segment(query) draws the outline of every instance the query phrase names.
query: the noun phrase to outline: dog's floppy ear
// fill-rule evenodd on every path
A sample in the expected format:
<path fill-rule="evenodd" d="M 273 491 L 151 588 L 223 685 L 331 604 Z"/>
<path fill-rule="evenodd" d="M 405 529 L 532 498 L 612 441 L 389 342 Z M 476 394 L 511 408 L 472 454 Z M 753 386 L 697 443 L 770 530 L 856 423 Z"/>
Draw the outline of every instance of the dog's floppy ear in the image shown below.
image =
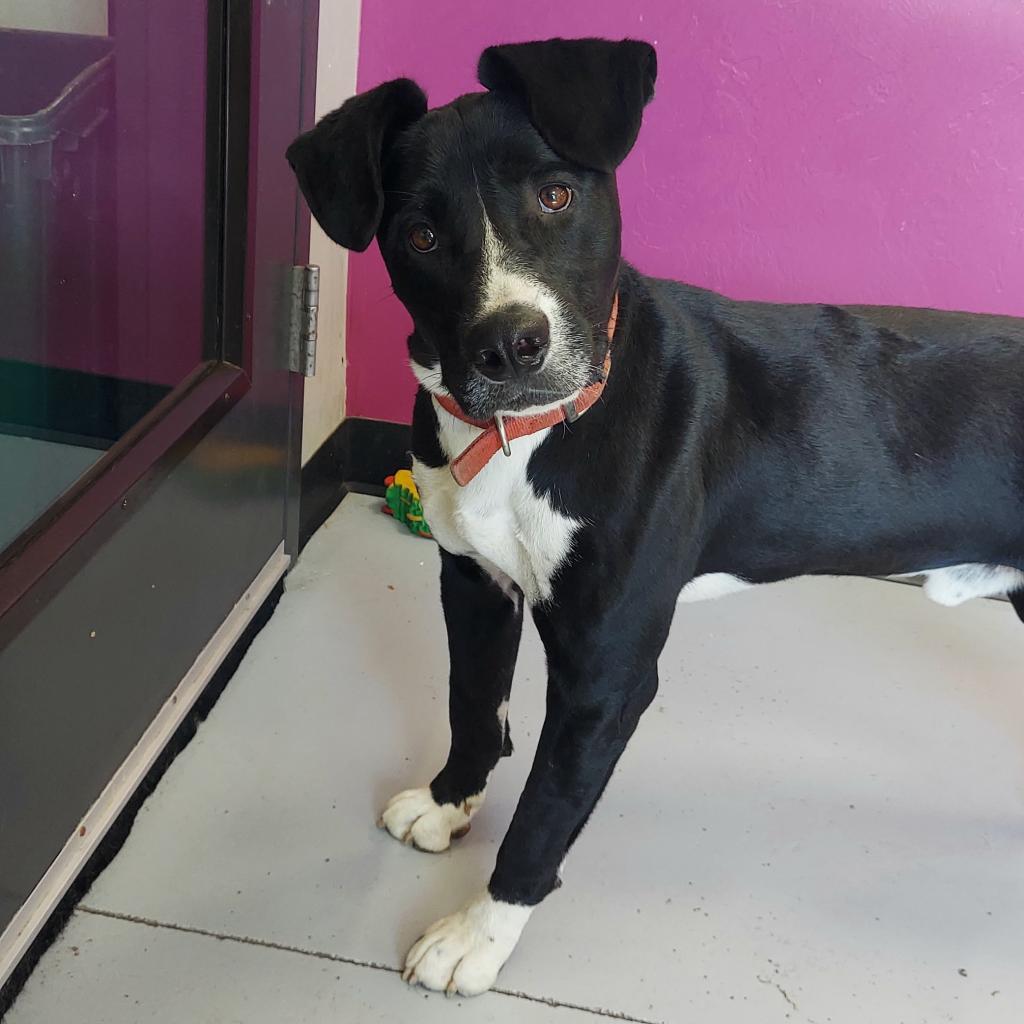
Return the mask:
<path fill-rule="evenodd" d="M 597 39 L 556 40 L 493 46 L 484 51 L 478 63 L 478 80 L 489 90 L 510 92 L 524 102 L 532 123 L 555 152 L 569 160 L 605 172 L 613 171 L 629 153 L 640 129 L 643 107 L 652 99 L 657 71 L 656 51 L 648 43 L 629 39 L 619 42 Z"/>
<path fill-rule="evenodd" d="M 336 110 L 324 116 L 313 129 L 298 137 L 289 147 L 286 154 L 313 215 L 331 239 L 347 249 L 362 251 L 369 246 L 379 225 L 384 205 L 381 170 L 384 154 L 398 132 L 423 116 L 427 108 L 426 95 L 415 82 L 401 77 L 353 97 Z"/>

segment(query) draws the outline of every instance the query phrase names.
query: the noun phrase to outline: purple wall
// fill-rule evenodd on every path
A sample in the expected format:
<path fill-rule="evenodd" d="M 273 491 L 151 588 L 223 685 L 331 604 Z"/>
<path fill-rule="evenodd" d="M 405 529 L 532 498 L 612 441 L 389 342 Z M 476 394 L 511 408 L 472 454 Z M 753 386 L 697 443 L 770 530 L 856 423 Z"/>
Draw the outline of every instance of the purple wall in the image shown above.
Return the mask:
<path fill-rule="evenodd" d="M 684 279 L 740 298 L 907 304 L 1024 315 L 1024 6 L 1017 0 L 642 0 L 635 4 L 598 0 L 520 0 L 503 4 L 467 4 L 462 0 L 375 0 L 363 4 L 358 89 L 401 75 L 417 78 L 436 106 L 477 87 L 472 74 L 480 51 L 487 44 L 555 35 L 635 36 L 655 43 L 659 53 L 659 83 L 637 146 L 619 173 L 626 256 L 645 272 Z M 408 421 L 414 385 L 404 357 L 409 320 L 391 292 L 376 246 L 350 260 L 348 343 L 348 414 Z"/>

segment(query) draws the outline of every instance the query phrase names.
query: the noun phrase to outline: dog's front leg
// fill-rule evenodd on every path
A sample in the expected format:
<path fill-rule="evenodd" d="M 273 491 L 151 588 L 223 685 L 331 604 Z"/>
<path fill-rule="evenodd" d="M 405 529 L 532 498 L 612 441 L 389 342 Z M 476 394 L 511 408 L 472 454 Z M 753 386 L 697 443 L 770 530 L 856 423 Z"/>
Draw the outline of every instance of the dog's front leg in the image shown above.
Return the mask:
<path fill-rule="evenodd" d="M 441 595 L 448 635 L 450 662 L 449 713 L 452 743 L 446 765 L 429 786 L 405 791 L 391 798 L 379 822 L 395 837 L 430 853 L 447 850 L 451 839 L 467 832 L 471 819 L 483 802 L 487 779 L 503 752 L 511 752 L 506 715 L 521 631 L 523 598 L 515 588 L 503 590 L 469 558 L 451 555 L 442 549 Z"/>
<path fill-rule="evenodd" d="M 432 989 L 476 995 L 492 987 L 503 964 L 511 954 L 534 907 L 559 884 L 559 867 L 599 798 L 640 717 L 657 692 L 657 658 L 671 622 L 671 609 L 666 609 L 652 622 L 610 632 L 594 626 L 574 637 L 569 623 L 558 629 L 540 615 L 536 616 L 548 655 L 549 677 L 546 716 L 532 769 L 486 890 L 455 914 L 435 923 L 408 953 L 404 978 Z"/>

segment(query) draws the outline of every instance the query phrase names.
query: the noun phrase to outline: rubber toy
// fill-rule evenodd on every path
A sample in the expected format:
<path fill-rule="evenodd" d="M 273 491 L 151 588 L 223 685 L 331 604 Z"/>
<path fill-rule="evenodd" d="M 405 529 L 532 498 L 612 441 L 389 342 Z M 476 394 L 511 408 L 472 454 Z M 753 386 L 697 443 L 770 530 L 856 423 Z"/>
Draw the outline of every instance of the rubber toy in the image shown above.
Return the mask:
<path fill-rule="evenodd" d="M 429 527 L 424 520 L 420 496 L 410 470 L 403 469 L 385 478 L 385 504 L 381 510 L 403 524 L 414 534 L 429 539 L 433 539 Z"/>

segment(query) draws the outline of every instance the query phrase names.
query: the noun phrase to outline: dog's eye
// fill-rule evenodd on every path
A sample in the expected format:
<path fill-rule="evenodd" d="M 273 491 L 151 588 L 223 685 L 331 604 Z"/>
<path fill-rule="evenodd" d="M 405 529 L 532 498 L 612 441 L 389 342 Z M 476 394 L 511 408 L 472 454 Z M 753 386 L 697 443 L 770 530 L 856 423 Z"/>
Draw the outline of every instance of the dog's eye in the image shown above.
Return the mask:
<path fill-rule="evenodd" d="M 411 246 L 419 253 L 427 253 L 433 250 L 437 247 L 437 240 L 435 232 L 426 224 L 417 224 L 410 232 L 408 237 Z"/>
<path fill-rule="evenodd" d="M 543 211 L 549 213 L 561 212 L 569 206 L 573 197 L 573 192 L 568 186 L 558 183 L 550 183 L 543 186 L 538 193 L 538 198 Z"/>

